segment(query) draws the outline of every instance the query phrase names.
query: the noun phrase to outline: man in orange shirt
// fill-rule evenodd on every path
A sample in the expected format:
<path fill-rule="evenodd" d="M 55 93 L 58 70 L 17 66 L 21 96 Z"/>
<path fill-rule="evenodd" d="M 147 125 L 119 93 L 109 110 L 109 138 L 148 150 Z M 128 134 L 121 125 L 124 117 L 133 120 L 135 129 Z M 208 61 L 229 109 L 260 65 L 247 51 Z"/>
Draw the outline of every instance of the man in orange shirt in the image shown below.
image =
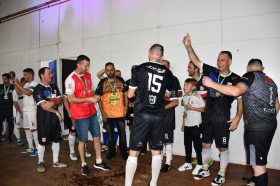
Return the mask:
<path fill-rule="evenodd" d="M 115 72 L 116 71 L 113 63 L 110 62 L 105 64 L 105 71 L 108 78 L 104 78 L 100 81 L 96 90 L 96 94 L 101 95 L 100 106 L 100 110 L 101 110 L 104 123 L 108 137 L 108 141 L 109 151 L 106 158 L 111 160 L 115 156 L 116 152 L 115 146 L 116 144 L 114 140 L 114 124 L 116 124 L 118 130 L 119 136 L 119 141 L 120 151 L 123 159 L 126 160 L 128 156 L 127 151 L 126 135 L 125 128 L 125 121 L 124 117 L 126 114 L 128 104 L 127 91 L 127 86 L 122 78 L 116 77 Z"/>

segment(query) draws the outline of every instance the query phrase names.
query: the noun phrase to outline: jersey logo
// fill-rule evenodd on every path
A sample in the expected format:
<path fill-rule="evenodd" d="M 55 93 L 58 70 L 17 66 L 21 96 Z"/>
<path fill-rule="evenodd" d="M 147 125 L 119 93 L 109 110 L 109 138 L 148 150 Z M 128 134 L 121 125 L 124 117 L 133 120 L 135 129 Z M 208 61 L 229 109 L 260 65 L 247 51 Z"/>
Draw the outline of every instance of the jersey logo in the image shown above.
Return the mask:
<path fill-rule="evenodd" d="M 149 95 L 149 103 L 151 104 L 155 104 L 156 102 L 156 96 L 152 95 Z"/>

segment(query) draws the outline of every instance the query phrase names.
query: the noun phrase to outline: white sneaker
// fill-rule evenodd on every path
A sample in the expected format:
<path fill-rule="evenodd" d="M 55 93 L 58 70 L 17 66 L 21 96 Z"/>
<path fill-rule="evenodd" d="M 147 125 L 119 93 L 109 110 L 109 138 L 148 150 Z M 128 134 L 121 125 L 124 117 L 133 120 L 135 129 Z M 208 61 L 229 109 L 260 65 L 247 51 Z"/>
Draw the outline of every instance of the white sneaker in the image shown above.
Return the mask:
<path fill-rule="evenodd" d="M 86 157 L 89 158 L 92 156 L 91 154 L 86 151 L 85 154 Z"/>
<path fill-rule="evenodd" d="M 70 155 L 69 155 L 71 160 L 74 161 L 78 160 L 77 159 L 76 153 L 70 153 Z"/>
<path fill-rule="evenodd" d="M 191 170 L 192 168 L 192 164 L 190 163 L 185 163 L 179 167 L 178 170 L 178 171 L 182 171 Z"/>
<path fill-rule="evenodd" d="M 204 168 L 203 167 L 202 165 L 195 165 L 197 166 L 193 169 L 192 173 L 193 175 L 197 175 L 200 169 Z"/>

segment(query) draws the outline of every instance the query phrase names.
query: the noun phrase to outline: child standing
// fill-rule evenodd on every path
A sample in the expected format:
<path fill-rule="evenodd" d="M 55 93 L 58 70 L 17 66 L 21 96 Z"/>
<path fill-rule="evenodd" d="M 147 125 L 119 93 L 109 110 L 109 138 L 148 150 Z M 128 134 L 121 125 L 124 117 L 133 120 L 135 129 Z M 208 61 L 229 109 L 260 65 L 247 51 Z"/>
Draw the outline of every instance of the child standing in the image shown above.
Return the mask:
<path fill-rule="evenodd" d="M 195 168 L 192 172 L 193 175 L 196 175 L 202 167 L 202 154 L 201 156 L 202 148 L 202 142 L 201 144 L 199 125 L 202 123 L 201 112 L 204 112 L 205 105 L 204 101 L 200 95 L 195 93 L 195 90 L 197 85 L 197 81 L 192 78 L 190 78 L 185 80 L 184 85 L 184 90 L 185 94 L 183 97 L 182 102 L 182 106 L 184 106 L 183 122 L 181 130 L 184 132 L 185 158 L 185 163 L 178 168 L 179 171 L 184 171 L 193 169 L 192 168 L 192 143 L 194 144 L 194 148 L 196 153 L 198 163 Z"/>

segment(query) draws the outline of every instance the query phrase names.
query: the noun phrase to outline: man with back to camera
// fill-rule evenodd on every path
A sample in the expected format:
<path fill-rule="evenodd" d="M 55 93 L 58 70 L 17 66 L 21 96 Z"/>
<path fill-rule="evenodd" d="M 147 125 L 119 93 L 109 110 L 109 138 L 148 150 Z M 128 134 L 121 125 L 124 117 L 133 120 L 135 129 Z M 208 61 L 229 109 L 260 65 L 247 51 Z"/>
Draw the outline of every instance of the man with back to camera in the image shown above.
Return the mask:
<path fill-rule="evenodd" d="M 203 167 L 194 178 L 196 180 L 201 180 L 202 178 L 210 176 L 209 168 L 209 160 L 211 157 L 211 147 L 214 138 L 216 146 L 220 152 L 220 167 L 219 171 L 217 175 L 211 184 L 214 185 L 222 185 L 225 181 L 225 174 L 229 161 L 229 143 L 230 131 L 233 131 L 237 128 L 243 112 L 242 107 L 242 101 L 240 97 L 237 101 L 237 111 L 236 116 L 232 119 L 230 119 L 231 109 L 231 105 L 235 98 L 234 96 L 228 96 L 221 93 L 213 89 L 208 89 L 206 103 L 205 111 L 203 121 L 204 126 L 203 131 L 203 140 L 202 138 L 203 146 L 202 155 Z M 230 66 L 232 62 L 232 54 L 228 51 L 221 51 L 218 56 L 217 63 L 217 68 L 211 66 L 201 62 L 200 60 L 194 51 L 191 44 L 191 39 L 188 33 L 184 38 L 183 42 L 188 53 L 189 59 L 193 62 L 195 66 L 202 70 L 203 75 L 208 76 L 217 83 L 227 85 L 235 85 L 240 82 L 241 78 L 236 74 L 230 71 Z"/>
<path fill-rule="evenodd" d="M 268 186 L 268 176 L 266 168 L 268 154 L 277 126 L 277 115 L 279 111 L 279 103 L 277 86 L 274 81 L 263 72 L 264 68 L 261 59 L 252 59 L 248 62 L 247 69 L 247 73 L 243 75 L 241 82 L 234 86 L 225 85 L 221 85 L 214 82 L 208 77 L 203 78 L 203 84 L 208 87 L 212 88 L 226 95 L 234 96 L 238 96 L 242 95 L 242 99 L 244 108 L 244 126 L 245 124 L 244 139 L 245 147 L 247 155 L 247 164 L 251 164 L 254 175 L 252 178 L 243 178 L 243 181 L 248 185 L 252 185 L 253 182 L 257 186 Z"/>
<path fill-rule="evenodd" d="M 94 168 L 103 170 L 107 171 L 112 169 L 102 161 L 101 152 L 100 129 L 99 124 L 97 120 L 96 109 L 93 103 L 97 103 L 99 101 L 100 97 L 94 94 L 92 83 L 91 75 L 88 71 L 90 67 L 90 60 L 86 55 L 81 55 L 77 57 L 77 66 L 75 70 L 69 75 L 65 81 L 65 93 L 70 104 L 71 117 L 75 120 L 76 126 L 76 130 L 78 137 L 79 142 L 78 145 L 78 149 L 81 161 L 81 174 L 87 176 L 90 171 L 88 166 L 85 160 L 85 142 L 88 141 L 88 132 L 89 130 L 93 138 L 93 143 L 95 151 L 96 160 L 93 166 Z"/>
<path fill-rule="evenodd" d="M 147 142 L 149 142 L 149 146 L 152 154 L 152 161 L 151 165 L 152 171 L 152 178 L 149 184 L 151 186 L 156 186 L 161 167 L 161 163 L 162 159 L 161 155 L 161 151 L 163 147 L 164 133 L 164 129 L 162 124 L 165 110 L 164 98 L 165 96 L 170 97 L 173 86 L 172 87 L 173 80 L 173 76 L 171 71 L 160 63 L 163 57 L 164 51 L 163 46 L 159 44 L 153 44 L 148 52 L 149 62 L 138 65 L 133 73 L 129 87 L 128 98 L 133 97 L 137 88 L 137 93 L 135 98 L 134 117 L 133 124 L 131 128 L 130 139 L 130 150 L 126 165 L 125 178 L 125 186 L 131 186 L 135 172 L 136 171 L 138 158 L 140 151 Z"/>

